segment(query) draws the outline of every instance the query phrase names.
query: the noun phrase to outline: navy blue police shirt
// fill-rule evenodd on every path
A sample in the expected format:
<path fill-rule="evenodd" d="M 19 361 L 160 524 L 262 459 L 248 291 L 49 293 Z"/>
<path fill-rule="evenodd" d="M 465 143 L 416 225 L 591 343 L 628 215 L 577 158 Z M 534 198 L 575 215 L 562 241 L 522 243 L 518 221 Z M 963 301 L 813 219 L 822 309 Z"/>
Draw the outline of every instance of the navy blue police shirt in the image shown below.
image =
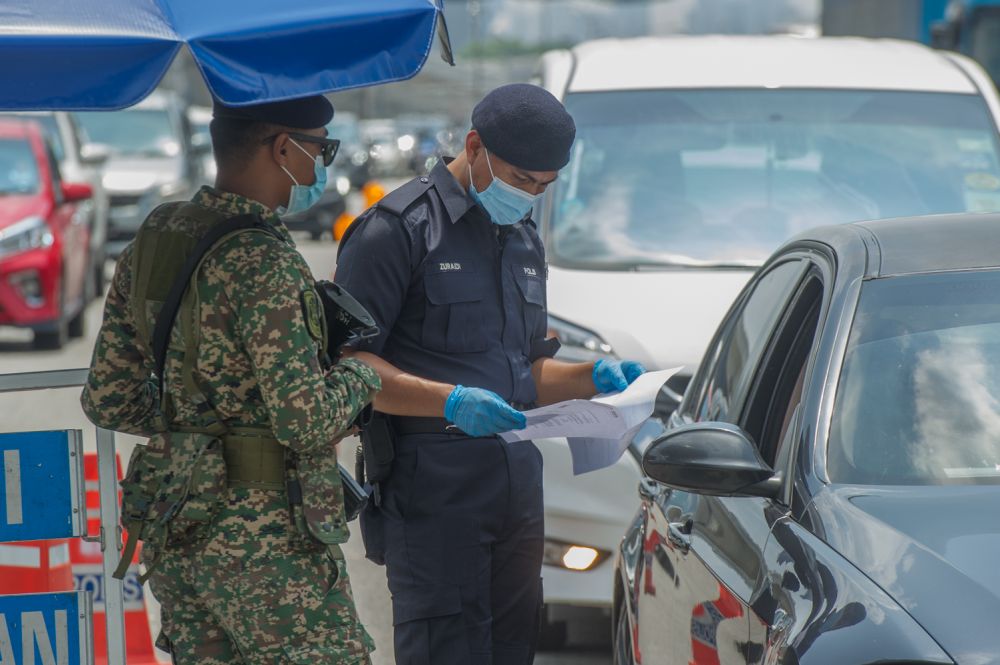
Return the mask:
<path fill-rule="evenodd" d="M 546 339 L 547 325 L 544 248 L 530 218 L 509 227 L 497 226 L 454 178 L 441 161 L 428 176 L 416 178 L 386 196 L 351 225 L 340 244 L 335 281 L 367 308 L 379 325 L 380 334 L 359 344 L 356 348 L 374 353 L 407 373 L 436 381 L 490 389 L 511 403 L 523 407 L 535 403 L 537 395 L 530 368 L 536 359 L 553 356 L 560 346 L 555 339 Z"/>

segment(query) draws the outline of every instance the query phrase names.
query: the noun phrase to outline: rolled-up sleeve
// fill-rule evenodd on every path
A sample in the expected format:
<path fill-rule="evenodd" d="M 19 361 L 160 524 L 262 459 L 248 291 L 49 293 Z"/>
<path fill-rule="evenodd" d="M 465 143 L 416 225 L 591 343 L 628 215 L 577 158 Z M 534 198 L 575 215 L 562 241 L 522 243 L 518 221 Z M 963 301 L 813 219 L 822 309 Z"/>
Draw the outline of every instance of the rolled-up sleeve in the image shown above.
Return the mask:
<path fill-rule="evenodd" d="M 363 305 L 374 318 L 380 330 L 379 334 L 355 344 L 355 348 L 380 355 L 401 311 L 410 286 L 412 239 L 404 224 L 398 217 L 374 207 L 356 221 L 342 242 L 339 253 L 335 281 Z"/>
<path fill-rule="evenodd" d="M 310 334 L 302 304 L 302 291 L 313 287 L 292 247 L 261 234 L 246 233 L 232 240 L 226 250 L 220 251 L 218 272 L 240 277 L 225 281 L 225 294 L 236 316 L 236 324 L 241 343 L 250 360 L 269 418 L 274 435 L 280 442 L 301 453 L 312 451 L 341 436 L 380 387 L 378 376 L 370 367 L 356 360 L 345 360 L 325 374 L 319 362 L 319 343 Z"/>
<path fill-rule="evenodd" d="M 165 428 L 159 408 L 159 393 L 153 375 L 153 364 L 149 355 L 141 349 L 134 323 L 129 296 L 131 285 L 129 270 L 132 260 L 131 245 L 123 253 L 118 261 L 105 303 L 103 321 L 97 337 L 87 381 L 81 395 L 81 405 L 88 418 L 99 427 L 147 437 Z"/>

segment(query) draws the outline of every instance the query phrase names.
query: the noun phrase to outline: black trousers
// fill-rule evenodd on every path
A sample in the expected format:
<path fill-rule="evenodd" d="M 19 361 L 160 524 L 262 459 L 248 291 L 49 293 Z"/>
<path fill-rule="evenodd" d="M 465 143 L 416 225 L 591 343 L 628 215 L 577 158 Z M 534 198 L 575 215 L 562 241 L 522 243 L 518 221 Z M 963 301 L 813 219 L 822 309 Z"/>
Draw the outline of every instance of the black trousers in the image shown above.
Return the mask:
<path fill-rule="evenodd" d="M 370 559 L 384 557 L 393 606 L 395 656 L 397 665 L 529 665 L 533 662 L 542 594 L 540 574 L 544 539 L 541 453 L 529 442 L 508 444 L 496 439 L 424 434 L 399 437 L 392 475 L 383 485 L 382 509 L 367 510 L 361 522 Z"/>

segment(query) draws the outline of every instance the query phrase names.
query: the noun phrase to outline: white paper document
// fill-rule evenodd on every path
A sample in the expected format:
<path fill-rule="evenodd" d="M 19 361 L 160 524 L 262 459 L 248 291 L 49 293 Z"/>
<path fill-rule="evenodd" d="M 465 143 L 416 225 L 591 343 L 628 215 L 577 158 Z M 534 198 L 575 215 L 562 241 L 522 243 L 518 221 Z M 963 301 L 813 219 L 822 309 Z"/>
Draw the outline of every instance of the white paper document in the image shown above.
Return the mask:
<path fill-rule="evenodd" d="M 570 400 L 524 412 L 527 422 L 526 428 L 499 434 L 507 443 L 534 439 L 563 437 L 567 438 L 573 461 L 573 470 L 576 475 L 612 465 L 622 456 L 632 438 L 646 419 L 652 415 L 656 398 L 663 385 L 679 368 L 645 373 L 636 379 L 625 391 L 597 396 L 590 400 Z"/>

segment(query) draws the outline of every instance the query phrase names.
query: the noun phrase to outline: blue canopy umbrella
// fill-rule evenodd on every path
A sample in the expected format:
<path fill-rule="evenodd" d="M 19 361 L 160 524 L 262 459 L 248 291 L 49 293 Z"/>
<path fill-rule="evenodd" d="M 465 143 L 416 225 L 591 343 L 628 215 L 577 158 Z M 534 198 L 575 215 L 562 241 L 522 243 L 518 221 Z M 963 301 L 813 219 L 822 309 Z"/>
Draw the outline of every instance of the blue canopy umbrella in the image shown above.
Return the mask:
<path fill-rule="evenodd" d="M 0 109 L 113 110 L 133 105 L 148 95 L 156 86 L 181 47 L 188 46 L 214 97 L 233 106 L 298 97 L 411 78 L 421 69 L 431 49 L 437 22 L 446 60 L 451 58 L 440 0 L 2 0 L 0 14 Z"/>

